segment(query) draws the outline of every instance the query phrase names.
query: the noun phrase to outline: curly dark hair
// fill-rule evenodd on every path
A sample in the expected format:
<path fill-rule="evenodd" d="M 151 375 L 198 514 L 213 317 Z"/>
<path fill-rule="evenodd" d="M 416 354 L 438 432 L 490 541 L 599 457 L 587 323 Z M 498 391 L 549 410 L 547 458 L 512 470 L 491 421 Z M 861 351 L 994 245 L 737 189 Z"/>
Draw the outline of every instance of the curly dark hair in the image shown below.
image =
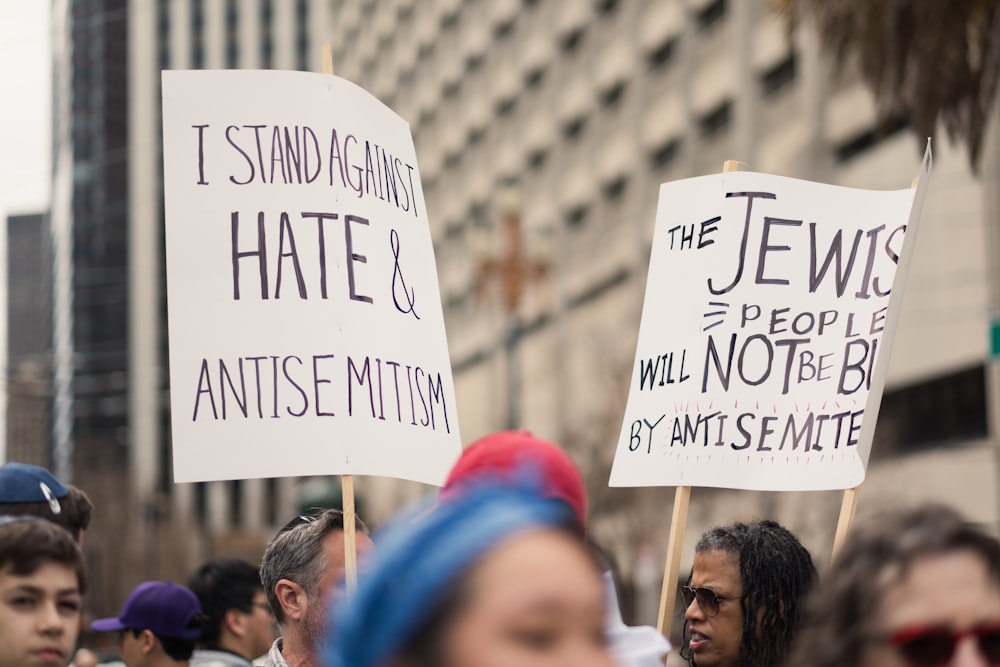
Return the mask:
<path fill-rule="evenodd" d="M 923 557 L 962 551 L 967 551 L 981 558 L 994 585 L 1000 590 L 1000 542 L 966 520 L 954 510 L 940 505 L 926 505 L 915 508 L 887 510 L 856 526 L 831 565 L 823 584 L 809 601 L 800 636 L 789 664 L 828 667 L 860 664 L 870 631 L 884 595 L 905 578 L 914 562 Z"/>
<path fill-rule="evenodd" d="M 790 531 L 770 519 L 746 523 L 737 522 L 730 525 L 711 529 L 702 536 L 695 548 L 696 553 L 719 551 L 727 553 L 738 561 L 743 590 L 741 605 L 743 613 L 743 629 L 739 652 L 739 667 L 774 667 L 784 664 L 798 629 L 806 599 L 817 578 L 817 572 L 809 552 Z M 692 665 L 697 664 L 685 641 L 680 654 Z M 688 620 L 684 621 L 684 636 L 688 636 Z"/>

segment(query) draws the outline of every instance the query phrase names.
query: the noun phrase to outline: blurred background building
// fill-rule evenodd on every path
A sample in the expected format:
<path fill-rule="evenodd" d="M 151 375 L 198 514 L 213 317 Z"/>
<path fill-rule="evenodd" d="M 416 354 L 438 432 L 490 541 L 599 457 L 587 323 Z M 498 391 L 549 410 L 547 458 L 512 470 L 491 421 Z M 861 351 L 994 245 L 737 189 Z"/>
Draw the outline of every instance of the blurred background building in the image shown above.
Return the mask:
<path fill-rule="evenodd" d="M 320 41 L 332 42 L 335 72 L 367 88 L 411 123 L 434 240 L 464 443 L 503 427 L 523 427 L 563 444 L 580 464 L 591 488 L 593 535 L 610 550 L 635 597 L 626 610 L 649 622 L 654 616 L 673 493 L 668 489 L 608 489 L 606 485 L 631 373 L 660 182 L 720 171 L 725 159 L 741 160 L 747 169 L 870 189 L 906 188 L 918 169 L 922 145 L 903 116 L 880 120 L 873 98 L 850 65 L 838 76 L 808 21 L 793 26 L 765 0 L 54 0 L 53 210 L 31 232 L 51 234 L 51 270 L 52 290 L 33 304 L 51 303 L 51 345 L 40 353 L 14 345 L 23 322 L 11 316 L 10 395 L 20 359 L 40 354 L 51 436 L 34 456 L 88 491 L 98 508 L 86 555 L 94 577 L 93 611 L 110 613 L 137 580 L 154 577 L 181 578 L 204 557 L 226 552 L 256 558 L 272 531 L 312 497 L 336 500 L 335 480 L 270 480 L 174 485 L 171 474 L 163 233 L 159 74 L 162 69 L 235 68 L 319 70 Z M 860 509 L 913 498 L 946 500 L 985 524 L 997 525 L 996 456 L 988 437 L 987 381 L 992 264 L 997 263 L 989 230 L 1000 214 L 987 180 L 1000 154 L 994 126 L 986 144 L 982 174 L 971 172 L 965 150 L 935 135 L 935 166 L 889 373 L 869 476 L 860 494 Z M 773 516 L 800 534 L 821 562 L 827 559 L 841 494 L 772 494 L 696 489 L 691 505 L 686 544 L 711 524 L 757 515 Z M 361 479 L 357 484 L 367 517 L 377 521 L 425 487 L 390 480 Z M 8 452 L 18 452 L 12 420 Z M 21 226 L 9 228 L 12 250 Z"/>

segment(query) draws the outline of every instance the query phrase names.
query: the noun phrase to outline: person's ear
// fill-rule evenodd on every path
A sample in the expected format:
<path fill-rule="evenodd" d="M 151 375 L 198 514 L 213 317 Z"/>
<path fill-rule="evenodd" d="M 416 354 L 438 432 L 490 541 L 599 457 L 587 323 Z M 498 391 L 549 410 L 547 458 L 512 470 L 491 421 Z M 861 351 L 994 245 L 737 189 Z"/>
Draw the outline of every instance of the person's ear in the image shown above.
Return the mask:
<path fill-rule="evenodd" d="M 156 648 L 159 643 L 159 641 L 156 636 L 151 630 L 146 629 L 143 630 L 138 638 L 140 649 L 142 654 L 147 655 L 151 653 Z"/>
<path fill-rule="evenodd" d="M 305 616 L 308 605 L 308 598 L 303 588 L 293 581 L 286 579 L 280 579 L 275 586 L 275 593 L 279 604 L 285 617 L 292 620 L 302 620 Z"/>
<path fill-rule="evenodd" d="M 246 635 L 247 629 L 246 619 L 248 615 L 235 608 L 231 608 L 226 611 L 222 620 L 223 628 L 235 637 L 242 638 Z"/>

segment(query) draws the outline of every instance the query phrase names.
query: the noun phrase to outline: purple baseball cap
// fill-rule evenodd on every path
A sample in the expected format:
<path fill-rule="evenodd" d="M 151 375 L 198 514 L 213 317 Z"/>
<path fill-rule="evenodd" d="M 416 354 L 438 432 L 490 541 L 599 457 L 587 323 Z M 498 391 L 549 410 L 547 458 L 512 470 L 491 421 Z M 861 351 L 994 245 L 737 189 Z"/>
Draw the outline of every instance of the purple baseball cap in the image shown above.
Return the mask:
<path fill-rule="evenodd" d="M 147 581 L 138 585 L 128 597 L 118 617 L 99 619 L 92 622 L 92 629 L 100 632 L 126 630 L 150 630 L 156 635 L 180 639 L 197 639 L 202 631 L 197 619 L 203 612 L 196 596 L 188 588 L 172 582 L 162 581 Z"/>

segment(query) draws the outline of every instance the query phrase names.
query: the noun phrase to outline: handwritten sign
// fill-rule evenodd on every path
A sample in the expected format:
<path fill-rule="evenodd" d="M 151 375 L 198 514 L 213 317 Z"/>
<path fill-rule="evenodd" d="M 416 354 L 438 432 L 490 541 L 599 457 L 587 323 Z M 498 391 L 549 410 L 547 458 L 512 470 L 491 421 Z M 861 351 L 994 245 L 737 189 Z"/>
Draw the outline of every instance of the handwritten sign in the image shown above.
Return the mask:
<path fill-rule="evenodd" d="M 171 405 L 175 481 L 185 481 L 330 474 L 382 475 L 440 484 L 460 451 L 457 414 L 431 238 L 413 142 L 407 123 L 359 86 L 333 76 L 296 72 L 258 71 L 165 71 L 162 78 Z"/>
<path fill-rule="evenodd" d="M 887 367 L 889 346 L 902 298 L 903 278 L 927 178 L 916 188 L 887 192 L 858 190 L 756 173 L 736 172 L 682 180 L 661 186 L 644 306 L 628 403 L 609 483 L 614 486 L 705 486 L 763 490 L 809 490 L 850 488 L 862 482 Z M 929 152 L 922 172 L 929 175 Z"/>

